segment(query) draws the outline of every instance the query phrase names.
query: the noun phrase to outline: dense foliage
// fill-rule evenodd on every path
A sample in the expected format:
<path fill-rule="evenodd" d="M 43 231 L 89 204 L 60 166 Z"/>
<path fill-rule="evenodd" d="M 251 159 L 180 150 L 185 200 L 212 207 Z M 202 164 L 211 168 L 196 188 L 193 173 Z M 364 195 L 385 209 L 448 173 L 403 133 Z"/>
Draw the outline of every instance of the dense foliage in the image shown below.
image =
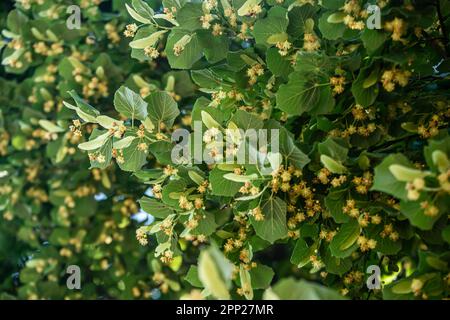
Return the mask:
<path fill-rule="evenodd" d="M 79 1 L 83 11 L 83 27 L 76 36 L 59 25 L 68 17 L 63 13 L 60 20 L 45 18 L 56 11 L 54 1 L 20 1 L 17 9 L 9 13 L 4 34 L 9 41 L 2 52 L 6 73 L 19 75 L 2 84 L 3 129 L 0 188 L 0 208 L 3 212 L 2 258 L 10 263 L 1 273 L 12 272 L 18 254 L 35 250 L 20 273 L 19 297 L 53 298 L 58 297 L 152 297 L 151 289 L 157 287 L 168 297 L 237 299 L 270 298 L 438 299 L 449 297 L 450 276 L 449 227 L 450 190 L 449 83 L 450 67 L 450 1 L 400 0 L 361 1 L 357 0 L 225 0 L 185 1 L 177 0 L 113 2 L 114 6 L 102 9 L 101 1 Z M 249 145 L 239 133 L 231 133 L 233 144 L 222 153 L 219 135 L 231 135 L 229 129 L 278 129 L 280 151 L 272 153 L 257 149 L 258 163 L 220 163 L 221 159 Z M 208 156 L 218 163 L 171 156 L 177 147 L 171 136 L 176 129 L 192 131 L 187 150 L 195 148 L 195 123 L 202 122 L 201 142 Z M 66 264 L 83 264 L 91 273 L 82 292 L 60 292 Z M 139 198 L 139 207 L 155 219 L 151 224 L 133 227 L 128 215 L 139 210 L 134 199 Z M 371 265 L 381 268 L 382 289 L 371 289 L 365 284 Z M 380 25 L 370 29 L 368 25 L 379 19 Z M 135 20 L 126 26 L 127 14 Z M 15 294 L 6 280 L 6 291 Z M 65 12 L 66 1 L 58 1 Z M 98 201 L 100 191 L 107 199 Z M 368 10 L 370 3 L 380 10 Z M 136 239 L 129 234 L 136 227 Z"/>

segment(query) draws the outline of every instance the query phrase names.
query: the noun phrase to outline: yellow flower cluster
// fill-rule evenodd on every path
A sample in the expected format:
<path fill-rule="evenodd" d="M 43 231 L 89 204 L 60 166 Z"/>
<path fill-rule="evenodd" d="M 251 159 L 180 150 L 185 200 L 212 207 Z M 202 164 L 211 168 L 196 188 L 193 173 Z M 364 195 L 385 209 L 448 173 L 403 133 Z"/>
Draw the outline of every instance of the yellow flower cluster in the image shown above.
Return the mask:
<path fill-rule="evenodd" d="M 303 48 L 304 50 L 309 52 L 316 51 L 320 48 L 320 43 L 318 38 L 315 34 L 306 32 L 304 34 L 304 41 Z"/>
<path fill-rule="evenodd" d="M 334 95 L 341 94 L 345 90 L 344 86 L 345 84 L 345 80 L 346 80 L 344 76 L 336 76 L 330 78 L 330 83 L 333 88 L 333 93 Z"/>
<path fill-rule="evenodd" d="M 401 37 L 406 34 L 407 28 L 407 27 L 406 23 L 400 18 L 395 17 L 392 21 L 390 21 L 386 22 L 384 26 L 385 30 L 392 33 L 391 37 L 393 41 L 398 41 L 405 42 L 405 40 Z"/>
<path fill-rule="evenodd" d="M 362 177 L 355 176 L 352 180 L 352 182 L 355 186 L 356 191 L 361 194 L 367 194 L 372 184 L 373 180 L 372 173 L 368 171 L 365 171 Z"/>
<path fill-rule="evenodd" d="M 125 37 L 130 37 L 130 38 L 134 37 L 137 30 L 138 30 L 138 26 L 134 23 L 132 24 L 128 24 L 124 32 Z"/>
<path fill-rule="evenodd" d="M 117 30 L 117 26 L 115 24 L 111 23 L 106 23 L 105 25 L 105 29 L 107 36 L 107 37 L 111 42 L 111 43 L 115 44 L 119 43 L 121 39 L 119 34 Z"/>
<path fill-rule="evenodd" d="M 41 41 L 36 43 L 33 46 L 35 53 L 46 56 L 53 56 L 57 55 L 62 54 L 64 50 L 63 46 L 61 42 L 57 42 L 53 43 L 49 46 L 47 46 L 45 42 Z"/>
<path fill-rule="evenodd" d="M 365 24 L 364 20 L 368 17 L 368 12 L 360 6 L 360 1 L 356 0 L 347 0 L 343 6 L 343 10 L 346 15 L 343 20 L 344 24 L 348 27 L 353 30 L 362 30 L 365 28 Z"/>
<path fill-rule="evenodd" d="M 288 55 L 289 50 L 292 48 L 292 44 L 287 40 L 286 40 L 282 42 L 277 42 L 276 45 L 276 47 L 280 50 L 278 51 L 281 56 L 285 56 Z"/>
<path fill-rule="evenodd" d="M 377 244 L 377 241 L 373 239 L 368 239 L 364 236 L 359 236 L 357 240 L 357 244 L 358 244 L 361 251 L 364 252 L 375 249 Z"/>
<path fill-rule="evenodd" d="M 435 217 L 439 214 L 439 210 L 436 206 L 431 204 L 427 201 L 424 201 L 420 203 L 421 208 L 424 210 L 424 214 L 427 216 L 431 217 Z"/>
<path fill-rule="evenodd" d="M 439 134 L 439 125 L 441 121 L 441 117 L 436 114 L 432 116 L 432 118 L 427 122 L 429 123 L 425 126 L 424 124 L 418 126 L 418 133 L 422 138 L 427 139 L 435 136 Z"/>
<path fill-rule="evenodd" d="M 412 74 L 411 72 L 407 70 L 403 71 L 398 69 L 394 67 L 395 68 L 393 68 L 389 70 L 385 70 L 382 75 L 381 80 L 383 87 L 387 92 L 391 92 L 395 90 L 397 84 L 403 87 L 407 86 L 407 85 Z"/>
<path fill-rule="evenodd" d="M 263 75 L 264 73 L 264 69 L 262 65 L 258 63 L 254 64 L 254 65 L 247 69 L 247 75 L 249 79 L 249 82 L 248 80 L 249 85 L 254 85 L 256 82 L 258 77 Z"/>
<path fill-rule="evenodd" d="M 399 237 L 399 236 L 398 232 L 394 231 L 393 225 L 391 224 L 388 224 L 384 225 L 384 228 L 382 232 L 380 232 L 380 236 L 383 238 L 389 237 L 392 241 L 397 241 Z"/>

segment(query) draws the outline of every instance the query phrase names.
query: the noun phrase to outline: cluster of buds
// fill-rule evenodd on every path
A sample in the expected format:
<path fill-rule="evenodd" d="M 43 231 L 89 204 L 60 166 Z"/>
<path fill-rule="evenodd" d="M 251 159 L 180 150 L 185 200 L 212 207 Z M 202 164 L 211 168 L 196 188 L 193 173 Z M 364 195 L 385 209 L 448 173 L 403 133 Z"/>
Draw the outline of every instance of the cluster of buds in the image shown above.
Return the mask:
<path fill-rule="evenodd" d="M 246 70 L 248 71 L 246 72 L 249 79 L 248 83 L 250 84 L 248 85 L 254 85 L 256 82 L 258 77 L 263 75 L 264 73 L 264 69 L 262 65 L 258 63 L 255 64 Z"/>
<path fill-rule="evenodd" d="M 108 82 L 105 80 L 107 79 L 101 80 L 97 77 L 93 77 L 88 83 L 84 85 L 82 90 L 83 94 L 86 99 L 93 97 L 96 99 L 103 97 L 104 98 L 108 97 L 109 93 L 108 86 Z"/>
<path fill-rule="evenodd" d="M 335 177 L 333 178 L 330 183 L 332 187 L 336 187 L 335 188 L 339 187 L 347 181 L 347 176 L 343 175 L 339 175 L 341 176 Z"/>
<path fill-rule="evenodd" d="M 344 76 L 335 76 L 330 78 L 330 83 L 333 88 L 333 94 L 336 95 L 340 94 L 345 91 L 344 90 L 345 80 L 346 80 Z"/>
<path fill-rule="evenodd" d="M 357 244 L 359 245 L 361 251 L 364 252 L 375 249 L 377 244 L 377 241 L 373 239 L 368 239 L 364 236 L 359 236 L 357 240 Z"/>
<path fill-rule="evenodd" d="M 420 191 L 424 188 L 425 188 L 425 180 L 422 178 L 416 178 L 411 182 L 406 183 L 405 188 L 407 191 L 407 198 L 410 200 L 414 201 L 419 199 L 420 195 Z"/>
<path fill-rule="evenodd" d="M 276 45 L 276 47 L 280 50 L 278 51 L 281 56 L 287 56 L 289 51 L 292 47 L 292 44 L 287 40 L 286 40 L 282 42 L 277 42 Z"/>
<path fill-rule="evenodd" d="M 58 55 L 63 53 L 64 49 L 62 43 L 57 42 L 53 43 L 49 46 L 46 45 L 45 42 L 40 41 L 40 42 L 35 43 L 33 46 L 35 53 L 45 56 L 53 56 Z"/>
<path fill-rule="evenodd" d="M 356 203 L 355 200 L 351 199 L 347 199 L 346 202 L 345 206 L 342 209 L 342 211 L 347 214 L 351 217 L 356 218 L 358 218 L 360 214 L 360 210 L 356 207 Z"/>
<path fill-rule="evenodd" d="M 398 232 L 395 231 L 392 224 L 386 224 L 383 229 L 380 233 L 380 237 L 384 238 L 388 237 L 393 241 L 397 241 L 399 237 L 399 236 Z"/>
<path fill-rule="evenodd" d="M 243 185 L 239 190 L 240 193 L 244 194 L 248 194 L 255 195 L 259 193 L 260 191 L 258 187 L 254 186 L 249 182 L 248 181 L 244 183 L 244 187 Z"/>
<path fill-rule="evenodd" d="M 189 201 L 187 197 L 183 195 L 182 194 L 179 198 L 179 206 L 180 208 L 188 211 L 193 209 L 194 205 L 193 204 L 191 201 Z"/>
<path fill-rule="evenodd" d="M 328 184 L 329 182 L 329 177 L 331 174 L 331 172 L 326 168 L 321 168 L 317 174 L 317 179 L 323 184 Z"/>
<path fill-rule="evenodd" d="M 168 19 L 174 19 L 175 17 L 176 11 L 177 13 L 177 9 L 176 7 L 173 7 L 169 8 L 164 8 L 163 11 L 165 15 L 166 15 Z"/>
<path fill-rule="evenodd" d="M 255 208 L 250 210 L 249 213 L 249 215 L 253 216 L 256 222 L 257 221 L 262 221 L 266 218 L 265 217 L 260 207 L 259 206 Z"/>
<path fill-rule="evenodd" d="M 352 180 L 352 182 L 355 186 L 356 191 L 361 194 L 367 194 L 373 182 L 373 177 L 371 172 L 367 171 L 365 171 L 362 177 L 355 176 Z"/>
<path fill-rule="evenodd" d="M 69 127 L 72 133 L 76 136 L 81 137 L 82 135 L 81 128 L 81 124 L 80 120 L 76 119 L 77 120 L 73 120 L 73 124 Z"/>
<path fill-rule="evenodd" d="M 1 131 L 0 129 L 0 156 L 4 156 L 7 155 L 8 151 L 8 147 L 10 136 L 6 131 Z"/>
<path fill-rule="evenodd" d="M 352 113 L 353 118 L 357 121 L 362 121 L 367 119 L 368 118 L 368 114 L 367 110 L 362 107 L 362 106 L 357 104 L 357 105 L 354 106 L 351 111 Z"/>
<path fill-rule="evenodd" d="M 330 242 L 337 233 L 337 232 L 333 230 L 334 231 L 329 231 L 322 229 L 319 234 L 319 238 L 325 240 L 326 242 Z"/>
<path fill-rule="evenodd" d="M 366 27 L 364 21 L 368 16 L 368 11 L 362 8 L 358 0 L 349 0 L 344 3 L 343 10 L 346 15 L 343 20 L 344 24 L 348 27 L 353 30 L 362 30 Z"/>
<path fill-rule="evenodd" d="M 105 163 L 106 162 L 106 158 L 103 154 L 99 153 L 88 153 L 89 160 L 92 162 L 96 161 L 101 164 Z"/>
<path fill-rule="evenodd" d="M 431 205 L 428 201 L 424 201 L 420 203 L 421 208 L 424 210 L 424 214 L 427 216 L 432 217 L 436 217 L 439 213 L 439 208 L 432 204 Z"/>
<path fill-rule="evenodd" d="M 148 244 L 147 227 L 141 227 L 136 230 L 136 238 L 141 245 L 144 246 Z"/>
<path fill-rule="evenodd" d="M 408 86 L 407 85 L 412 74 L 409 70 L 403 71 L 396 68 L 392 68 L 392 69 L 384 71 L 381 78 L 381 82 L 383 86 L 383 87 L 387 92 L 391 92 L 395 90 L 396 84 L 400 85 L 402 87 Z"/>
<path fill-rule="evenodd" d="M 224 15 L 228 20 L 229 24 L 233 27 L 236 27 L 237 25 L 237 16 L 235 12 L 234 8 L 230 7 L 224 10 Z"/>
<path fill-rule="evenodd" d="M 125 215 L 127 216 L 138 212 L 139 210 L 139 209 L 134 199 L 130 198 L 128 198 L 124 200 L 120 209 L 121 214 Z"/>
<path fill-rule="evenodd" d="M 220 24 L 216 23 L 214 25 L 213 23 L 212 32 L 213 36 L 219 36 L 223 35 L 223 30 L 224 30 L 222 26 Z"/>
<path fill-rule="evenodd" d="M 342 138 L 346 138 L 352 135 L 357 134 L 361 136 L 366 137 L 370 136 L 372 133 L 376 131 L 377 127 L 375 123 L 370 123 L 366 125 L 357 126 L 353 125 L 348 126 L 346 129 L 339 133 L 338 133 Z"/>
<path fill-rule="evenodd" d="M 211 26 L 211 21 L 215 19 L 214 18 L 212 14 L 208 13 L 207 13 L 200 17 L 200 20 L 202 24 L 202 28 L 205 29 L 209 29 Z"/>
<path fill-rule="evenodd" d="M 130 38 L 135 36 L 136 31 L 138 30 L 138 26 L 134 23 L 133 24 L 129 24 L 126 26 L 126 30 L 124 32 L 125 37 L 130 37 Z"/>
<path fill-rule="evenodd" d="M 206 236 L 202 234 L 196 235 L 191 235 L 189 234 L 185 236 L 184 239 L 191 242 L 193 246 L 199 246 L 199 245 L 204 243 L 207 241 L 207 237 Z"/>
<path fill-rule="evenodd" d="M 345 285 L 350 285 L 354 283 L 360 283 L 364 278 L 364 273 L 358 270 L 356 271 L 351 271 L 344 276 L 343 281 Z"/>
<path fill-rule="evenodd" d="M 162 197 L 162 188 L 160 184 L 155 184 L 152 189 L 153 196 L 157 199 L 161 199 Z"/>
<path fill-rule="evenodd" d="M 107 36 L 108 39 L 114 44 L 115 44 L 119 43 L 121 39 L 119 33 L 117 32 L 117 28 L 115 24 L 111 23 L 107 23 L 106 25 L 105 23 L 105 29 Z"/>
<path fill-rule="evenodd" d="M 441 189 L 448 193 L 450 193 L 450 180 L 449 182 L 450 176 L 450 169 L 445 172 L 442 172 L 442 173 L 438 175 L 438 180 L 440 184 L 441 188 Z"/>
<path fill-rule="evenodd" d="M 390 21 L 386 22 L 384 26 L 385 30 L 392 33 L 391 37 L 393 41 L 398 41 L 405 42 L 405 40 L 401 38 L 405 33 L 406 35 L 407 27 L 407 26 L 405 22 L 400 18 L 395 17 L 392 21 Z"/>
<path fill-rule="evenodd" d="M 174 55 L 176 56 L 180 56 L 183 51 L 184 51 L 185 47 L 184 45 L 179 44 L 175 44 L 173 48 Z"/>
<path fill-rule="evenodd" d="M 144 54 L 148 57 L 152 59 L 156 59 L 158 58 L 160 54 L 158 50 L 152 46 L 148 46 L 144 48 Z"/>
<path fill-rule="evenodd" d="M 164 168 L 163 173 L 167 176 L 176 176 L 178 173 L 178 169 L 171 167 L 173 166 L 168 165 Z"/>
<path fill-rule="evenodd" d="M 429 138 L 433 137 L 439 134 L 439 125 L 441 121 L 441 119 L 439 115 L 433 115 L 429 121 L 428 120 L 428 125 L 426 126 L 423 124 L 418 127 L 418 133 L 421 137 L 426 139 Z"/>
<path fill-rule="evenodd" d="M 309 52 L 316 51 L 320 48 L 320 43 L 318 38 L 315 34 L 311 33 L 305 32 L 304 37 L 304 41 L 303 48 L 304 50 Z"/>
<path fill-rule="evenodd" d="M 323 262 L 319 259 L 317 255 L 311 255 L 309 258 L 310 261 L 314 269 L 320 269 L 324 266 Z"/>

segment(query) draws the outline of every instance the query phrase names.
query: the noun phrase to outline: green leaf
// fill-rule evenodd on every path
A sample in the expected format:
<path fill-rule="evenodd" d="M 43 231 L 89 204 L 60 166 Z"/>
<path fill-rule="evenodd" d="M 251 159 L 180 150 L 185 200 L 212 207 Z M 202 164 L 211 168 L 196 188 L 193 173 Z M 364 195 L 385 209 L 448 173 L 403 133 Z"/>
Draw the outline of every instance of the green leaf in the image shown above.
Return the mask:
<path fill-rule="evenodd" d="M 130 42 L 129 46 L 134 49 L 143 49 L 147 47 L 151 47 L 155 45 L 162 35 L 166 33 L 168 31 L 166 30 L 163 30 L 152 33 L 150 36 L 136 40 Z"/>
<path fill-rule="evenodd" d="M 258 178 L 258 175 L 256 174 L 244 175 L 239 175 L 232 173 L 227 173 L 223 175 L 224 178 L 230 181 L 241 183 L 249 182 Z"/>
<path fill-rule="evenodd" d="M 107 140 L 111 137 L 111 133 L 107 132 L 93 139 L 86 142 L 82 143 L 78 145 L 79 149 L 84 150 L 95 150 L 103 146 Z"/>
<path fill-rule="evenodd" d="M 362 33 L 361 38 L 362 41 L 364 46 L 367 50 L 369 54 L 373 53 L 377 50 L 382 47 L 382 46 L 388 38 L 387 34 L 385 32 L 377 30 L 373 30 L 366 28 L 365 28 Z"/>
<path fill-rule="evenodd" d="M 330 17 L 333 17 L 334 13 L 330 12 L 326 12 L 320 17 L 319 22 L 319 29 L 325 39 L 332 40 L 336 40 L 343 37 L 346 30 L 346 25 L 342 23 L 330 23 L 329 21 Z"/>
<path fill-rule="evenodd" d="M 444 240 L 448 243 L 450 243 L 450 225 L 446 227 L 442 230 L 442 236 Z"/>
<path fill-rule="evenodd" d="M 148 114 L 153 123 L 158 124 L 162 121 L 166 126 L 171 127 L 174 121 L 179 114 L 178 106 L 174 99 L 166 92 L 160 91 L 156 91 L 147 96 L 145 100 L 148 102 Z"/>
<path fill-rule="evenodd" d="M 229 51 L 229 40 L 228 36 L 224 34 L 216 36 L 213 35 L 210 30 L 206 30 L 202 29 L 203 30 L 197 30 L 196 32 L 200 45 L 203 49 L 203 52 L 207 61 L 212 64 L 216 63 L 225 59 L 226 59 Z"/>
<path fill-rule="evenodd" d="M 357 246 L 356 241 L 359 235 L 361 229 L 356 219 L 352 219 L 351 221 L 341 225 L 340 229 L 336 235 L 333 238 L 330 244 L 330 249 L 333 256 L 339 258 L 345 258 L 349 256 L 352 252 L 356 250 Z"/>
<path fill-rule="evenodd" d="M 259 4 L 262 0 L 246 0 L 238 10 L 237 12 L 239 16 L 244 16 L 248 15 L 251 11 L 250 11 L 254 6 Z"/>
<path fill-rule="evenodd" d="M 39 125 L 47 131 L 51 133 L 57 133 L 64 132 L 65 130 L 52 122 L 45 120 L 41 119 L 43 120 L 39 120 Z"/>
<path fill-rule="evenodd" d="M 274 276 L 274 271 L 269 267 L 265 265 L 261 264 L 258 263 L 256 267 L 250 270 L 251 282 L 253 289 L 265 289 L 269 287 Z"/>
<path fill-rule="evenodd" d="M 251 276 L 248 270 L 246 270 L 243 264 L 240 264 L 239 272 L 240 278 L 241 287 L 243 288 L 244 295 L 247 300 L 252 300 L 253 298 L 253 290 L 251 282 Z"/>
<path fill-rule="evenodd" d="M 144 121 L 147 116 L 147 103 L 143 100 L 141 96 L 128 88 L 124 86 L 121 86 L 114 96 L 114 105 L 116 110 L 123 115 L 129 118 Z"/>
<path fill-rule="evenodd" d="M 375 169 L 374 182 L 371 190 L 381 191 L 400 199 L 407 200 L 407 192 L 405 188 L 406 183 L 396 179 L 389 169 L 390 166 L 394 164 L 399 164 L 408 167 L 412 166 L 409 161 L 404 155 L 400 154 L 391 154 L 384 159 Z"/>
<path fill-rule="evenodd" d="M 132 5 L 134 9 L 140 16 L 145 18 L 146 19 L 151 20 L 154 14 L 154 11 L 145 1 L 141 0 L 132 0 Z"/>
<path fill-rule="evenodd" d="M 297 6 L 293 8 L 288 12 L 289 24 L 287 29 L 289 34 L 295 38 L 298 38 L 304 35 L 305 30 L 306 22 L 309 19 L 313 19 L 316 17 L 317 7 L 313 6 L 307 3 L 301 6 Z"/>
<path fill-rule="evenodd" d="M 420 197 L 417 201 L 405 200 L 400 200 L 400 210 L 404 216 L 406 216 L 412 225 L 417 227 L 422 230 L 432 230 L 434 223 L 438 220 L 442 213 L 442 209 L 436 216 L 429 216 L 425 214 L 424 209 L 421 204 L 426 201 L 431 205 L 434 204 L 428 195 L 429 194 L 422 193 Z"/>
<path fill-rule="evenodd" d="M 259 129 L 263 128 L 263 121 L 256 115 L 243 110 L 237 110 L 234 114 L 230 121 L 236 124 L 238 128 L 243 130 L 245 131 L 249 129 Z"/>
<path fill-rule="evenodd" d="M 349 221 L 350 217 L 344 213 L 342 209 L 345 205 L 348 192 L 346 188 L 341 190 L 334 190 L 329 192 L 325 199 L 325 207 L 329 210 L 332 217 L 336 223 L 345 223 Z"/>
<path fill-rule="evenodd" d="M 169 206 L 165 204 L 158 200 L 147 197 L 142 197 L 139 201 L 139 203 L 142 209 L 143 210 L 147 213 L 157 218 L 163 219 L 170 215 L 174 213 L 174 210 Z"/>
<path fill-rule="evenodd" d="M 193 286 L 198 288 L 202 288 L 203 286 L 203 285 L 198 276 L 198 267 L 194 265 L 191 265 L 184 279 L 185 280 L 191 284 Z"/>
<path fill-rule="evenodd" d="M 224 178 L 224 175 L 229 172 L 224 171 L 214 168 L 210 173 L 209 180 L 211 184 L 212 194 L 220 196 L 226 196 L 231 197 L 235 195 L 243 184 L 231 181 Z"/>
<path fill-rule="evenodd" d="M 201 251 L 199 258 L 198 269 L 198 276 L 204 287 L 217 299 L 229 299 L 230 295 L 228 289 L 230 285 L 233 266 L 222 254 L 219 250 L 211 246 L 209 249 Z"/>
<path fill-rule="evenodd" d="M 118 163 L 120 168 L 125 171 L 134 172 L 140 170 L 145 163 L 146 163 L 146 159 L 148 154 L 144 151 L 139 149 L 138 146 L 142 142 L 141 139 L 134 139 L 128 147 L 122 149 L 123 153 L 123 157 L 125 161 L 122 163 Z"/>
<path fill-rule="evenodd" d="M 187 31 L 180 29 L 174 28 L 168 37 L 166 47 L 166 53 L 170 66 L 175 69 L 191 69 L 194 64 L 202 57 L 202 47 L 199 41 L 197 34 L 192 34 Z M 183 37 L 187 36 L 187 35 L 191 37 L 189 42 L 184 46 L 184 50 L 177 57 L 174 53 L 173 49 L 175 44 L 179 42 Z"/>
<path fill-rule="evenodd" d="M 356 80 L 352 84 L 352 88 L 351 90 L 357 104 L 360 104 L 361 106 L 368 107 L 372 105 L 375 101 L 378 95 L 379 91 L 379 84 L 374 84 L 368 87 L 366 81 L 370 76 L 374 74 L 374 68 L 366 68 L 361 70 Z"/>
<path fill-rule="evenodd" d="M 341 300 L 346 299 L 334 290 L 318 284 L 304 280 L 296 280 L 292 278 L 281 279 L 275 286 L 265 291 L 263 299 L 268 300 Z"/>
<path fill-rule="evenodd" d="M 303 238 L 299 238 L 296 242 L 296 244 L 292 252 L 291 259 L 290 257 L 290 262 L 295 265 L 299 268 L 301 268 L 310 263 L 310 256 L 314 254 L 314 250 L 316 250 L 317 246 L 316 244 L 309 246 Z"/>
<path fill-rule="evenodd" d="M 276 95 L 277 107 L 290 115 L 301 115 L 306 112 L 312 115 L 315 115 L 331 113 L 335 104 L 329 84 L 329 80 L 321 77 L 317 77 L 310 79 L 301 72 L 294 72 L 289 75 L 289 83 L 281 85 Z"/>
<path fill-rule="evenodd" d="M 124 138 L 119 140 L 114 141 L 113 145 L 114 149 L 121 150 L 119 149 L 123 149 L 129 147 L 133 140 L 137 138 L 138 137 L 132 136 L 128 136 Z"/>
<path fill-rule="evenodd" d="M 132 8 L 127 4 L 125 2 L 125 6 L 128 12 L 132 18 L 139 22 L 146 24 L 151 24 L 152 22 L 149 18 L 142 16 L 138 13 Z"/>
<path fill-rule="evenodd" d="M 281 7 L 277 6 L 269 10 L 267 17 L 263 19 L 258 19 L 254 25 L 253 34 L 255 38 L 256 43 L 264 45 L 274 44 L 274 42 L 269 43 L 269 38 L 274 36 L 276 37 L 270 40 L 277 40 L 280 34 L 285 34 L 287 27 L 289 22 L 287 16 L 287 10 Z"/>
<path fill-rule="evenodd" d="M 263 239 L 268 241 L 273 244 L 275 241 L 286 237 L 287 232 L 286 219 L 286 203 L 278 197 L 270 197 L 261 207 L 262 212 L 264 215 L 264 220 L 260 221 L 256 221 L 253 217 L 250 218 L 252 226 L 253 226 L 257 235 Z"/>
<path fill-rule="evenodd" d="M 319 143 L 318 146 L 318 150 L 321 155 L 326 155 L 338 161 L 339 161 L 343 162 L 347 160 L 348 150 L 347 144 L 346 143 L 344 139 L 332 137 L 328 137 L 325 141 Z"/>
<path fill-rule="evenodd" d="M 200 19 L 204 14 L 201 3 L 191 3 L 187 2 L 177 13 L 177 21 L 180 25 L 180 28 L 190 31 L 194 31 L 202 28 L 202 23 Z"/>
<path fill-rule="evenodd" d="M 293 70 L 291 63 L 287 57 L 282 57 L 279 53 L 277 48 L 270 47 L 267 51 L 266 55 L 267 65 L 269 69 L 275 76 L 282 77 L 287 79 L 287 77 Z"/>
<path fill-rule="evenodd" d="M 394 177 L 399 181 L 406 182 L 410 182 L 417 178 L 423 178 L 430 174 L 426 172 L 425 172 L 405 166 L 397 164 L 393 164 L 389 166 L 389 170 Z"/>
<path fill-rule="evenodd" d="M 325 167 L 331 172 L 337 174 L 342 174 L 346 172 L 347 170 L 347 168 L 340 163 L 336 161 L 330 157 L 326 155 L 322 154 L 320 157 L 320 160 Z"/>

